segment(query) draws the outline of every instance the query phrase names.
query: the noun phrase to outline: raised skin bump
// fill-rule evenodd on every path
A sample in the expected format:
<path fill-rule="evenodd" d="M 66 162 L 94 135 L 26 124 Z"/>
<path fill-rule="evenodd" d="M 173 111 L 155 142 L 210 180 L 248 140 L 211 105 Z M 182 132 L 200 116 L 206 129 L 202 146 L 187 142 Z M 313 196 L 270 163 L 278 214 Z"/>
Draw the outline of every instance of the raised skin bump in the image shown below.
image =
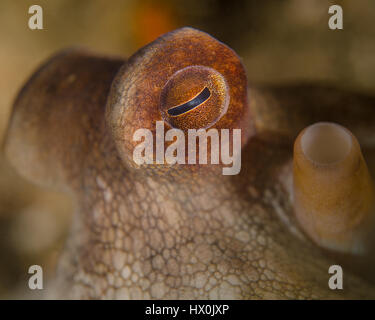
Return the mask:
<path fill-rule="evenodd" d="M 364 298 L 375 297 L 374 285 L 345 269 L 345 291 L 330 291 L 327 285 L 328 267 L 337 261 L 325 256 L 317 245 L 290 232 L 295 226 L 290 194 L 283 183 L 292 177 L 288 169 L 292 157 L 290 139 L 296 127 L 284 142 L 282 134 L 267 121 L 262 121 L 262 129 L 255 136 L 252 124 L 262 112 L 250 89 L 250 109 L 247 100 L 247 81 L 241 62 L 233 51 L 205 33 L 189 28 L 183 28 L 166 35 L 143 48 L 128 60 L 106 58 L 79 51 L 66 52 L 53 58 L 33 76 L 16 100 L 5 147 L 8 158 L 23 175 L 40 184 L 68 189 L 77 200 L 78 208 L 67 244 L 60 261 L 55 285 L 46 291 L 51 297 L 96 298 L 163 298 L 167 299 L 212 298 Z M 151 128 L 154 122 L 163 119 L 160 103 L 161 91 L 177 71 L 194 66 L 208 67 L 222 75 L 230 91 L 227 112 L 212 126 L 218 128 L 243 128 L 242 170 L 238 176 L 223 176 L 210 166 L 197 172 L 194 167 L 174 166 L 166 171 L 157 166 L 143 167 L 137 170 L 131 167 L 132 134 L 138 127 Z M 320 89 L 313 87 L 303 94 L 296 90 L 282 96 L 271 89 L 273 98 L 287 106 L 293 105 L 299 117 L 309 122 L 315 115 L 299 106 L 322 104 L 330 106 L 332 98 L 317 93 Z M 268 113 L 272 119 L 283 120 L 286 108 L 281 107 L 276 114 Z M 348 112 L 357 112 L 365 103 L 360 99 Z M 367 109 L 367 117 L 355 123 L 367 123 L 375 113 Z M 212 119 L 198 119 L 202 126 L 210 127 Z M 202 86 L 190 95 L 186 101 L 201 90 Z M 189 119 L 190 124 L 197 124 L 194 117 Z M 323 109 L 321 117 L 331 112 Z M 200 67 L 197 72 L 206 72 Z"/>

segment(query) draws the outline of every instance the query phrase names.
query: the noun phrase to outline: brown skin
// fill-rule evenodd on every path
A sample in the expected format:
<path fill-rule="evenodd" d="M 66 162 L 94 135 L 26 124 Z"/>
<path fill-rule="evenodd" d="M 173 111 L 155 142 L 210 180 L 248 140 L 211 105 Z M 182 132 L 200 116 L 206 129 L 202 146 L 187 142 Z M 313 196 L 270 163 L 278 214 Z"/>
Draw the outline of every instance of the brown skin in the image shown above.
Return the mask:
<path fill-rule="evenodd" d="M 288 89 L 250 89 L 251 110 L 247 104 L 246 85 L 242 64 L 233 51 L 209 36 L 194 29 L 184 28 L 168 34 L 142 49 L 127 61 L 96 56 L 82 51 L 68 51 L 54 57 L 31 78 L 16 100 L 5 147 L 7 156 L 20 173 L 38 184 L 66 190 L 74 196 L 78 205 L 70 236 L 60 262 L 55 283 L 48 291 L 50 297 L 97 298 L 145 298 L 184 299 L 233 298 L 237 299 L 334 298 L 375 298 L 375 286 L 355 275 L 344 267 L 344 290 L 334 292 L 328 288 L 328 267 L 338 262 L 304 236 L 295 221 L 290 196 L 292 141 L 306 123 L 326 119 L 338 105 L 332 103 L 332 97 L 343 95 L 341 91 L 321 89 L 312 87 L 305 91 Z M 243 133 L 242 168 L 238 176 L 223 176 L 219 165 L 205 165 L 143 166 L 137 169 L 132 160 L 132 133 L 139 128 L 152 128 L 155 121 L 161 119 L 157 98 L 169 77 L 178 69 L 197 64 L 211 67 L 224 74 L 230 84 L 231 100 L 227 113 L 214 124 L 215 128 L 241 128 Z M 374 126 L 375 109 L 369 106 L 365 97 L 356 96 L 355 111 L 352 100 L 345 100 L 348 115 L 338 114 L 338 120 L 343 119 L 364 132 Z M 296 114 L 294 123 L 288 123 L 289 105 Z M 275 99 L 264 105 L 261 98 L 267 95 Z M 326 106 L 318 116 L 314 111 L 316 105 Z M 228 60 L 233 62 L 233 68 L 229 68 Z M 175 60 L 164 55 L 176 55 Z M 210 56 L 213 49 L 219 53 Z M 158 85 L 148 85 L 155 80 Z"/>

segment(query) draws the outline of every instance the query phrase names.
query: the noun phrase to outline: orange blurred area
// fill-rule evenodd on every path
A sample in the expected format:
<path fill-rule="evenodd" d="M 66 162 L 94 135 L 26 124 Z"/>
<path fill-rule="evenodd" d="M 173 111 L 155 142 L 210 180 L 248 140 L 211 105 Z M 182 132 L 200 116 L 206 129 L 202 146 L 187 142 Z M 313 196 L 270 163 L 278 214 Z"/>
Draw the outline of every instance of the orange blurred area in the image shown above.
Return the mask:
<path fill-rule="evenodd" d="M 132 29 L 135 42 L 139 48 L 154 40 L 161 35 L 177 28 L 176 12 L 174 12 L 174 8 L 171 4 L 163 3 L 147 2 L 145 3 L 141 2 L 136 5 L 132 19 Z"/>

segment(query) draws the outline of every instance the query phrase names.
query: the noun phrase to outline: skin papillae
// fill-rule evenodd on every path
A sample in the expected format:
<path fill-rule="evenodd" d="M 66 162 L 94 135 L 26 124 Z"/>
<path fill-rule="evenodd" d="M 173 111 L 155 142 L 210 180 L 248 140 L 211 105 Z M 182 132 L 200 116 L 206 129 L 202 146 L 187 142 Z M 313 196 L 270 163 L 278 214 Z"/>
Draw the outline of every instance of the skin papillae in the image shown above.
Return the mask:
<path fill-rule="evenodd" d="M 362 146 L 370 150 L 374 146 L 375 98 L 339 90 L 311 85 L 247 88 L 247 80 L 240 60 L 232 50 L 205 33 L 189 28 L 183 28 L 164 35 L 136 53 L 128 60 L 100 56 L 79 50 L 64 51 L 53 57 L 34 74 L 21 91 L 16 99 L 5 143 L 5 151 L 10 161 L 23 176 L 40 185 L 69 192 L 76 200 L 77 208 L 65 249 L 61 256 L 55 280 L 46 291 L 51 298 L 186 299 L 276 299 L 375 298 L 375 287 L 371 281 L 352 272 L 351 263 L 356 257 L 349 257 L 344 265 L 344 290 L 330 290 L 328 286 L 328 267 L 338 262 L 336 257 L 320 248 L 302 232 L 294 217 L 291 190 L 293 141 L 301 129 L 315 121 L 335 121 L 349 128 L 357 137 Z M 155 122 L 163 120 L 159 108 L 160 93 L 168 79 L 179 70 L 194 65 L 211 67 L 225 77 L 230 91 L 229 110 L 213 127 L 242 128 L 242 169 L 238 175 L 226 176 L 216 169 L 219 165 L 144 165 L 136 168 L 132 160 L 132 135 L 137 128 L 152 128 Z"/>

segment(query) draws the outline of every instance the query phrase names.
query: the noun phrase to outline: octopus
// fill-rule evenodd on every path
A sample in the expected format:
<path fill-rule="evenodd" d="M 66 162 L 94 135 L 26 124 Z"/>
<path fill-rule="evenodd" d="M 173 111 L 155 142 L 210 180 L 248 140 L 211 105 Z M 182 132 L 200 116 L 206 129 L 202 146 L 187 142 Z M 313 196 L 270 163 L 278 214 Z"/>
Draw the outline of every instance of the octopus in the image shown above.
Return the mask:
<path fill-rule="evenodd" d="M 6 156 L 21 175 L 38 185 L 68 193 L 76 202 L 76 211 L 54 278 L 49 281 L 45 294 L 50 298 L 100 299 L 359 299 L 375 297 L 371 238 L 373 191 L 371 177 L 375 140 L 375 97 L 333 87 L 307 83 L 263 86 L 248 84 L 246 71 L 238 55 L 230 48 L 204 32 L 186 27 L 168 33 L 142 48 L 128 59 L 100 55 L 81 49 L 70 49 L 57 53 L 36 71 L 20 91 L 15 101 L 5 143 Z M 222 175 L 223 164 L 184 164 L 134 163 L 133 151 L 137 144 L 132 138 L 136 130 L 143 127 L 154 133 L 156 121 L 162 121 L 167 128 L 176 128 L 185 134 L 190 128 L 241 129 L 241 171 L 235 175 Z M 329 289 L 329 267 L 337 264 L 343 267 L 343 290 Z"/>

